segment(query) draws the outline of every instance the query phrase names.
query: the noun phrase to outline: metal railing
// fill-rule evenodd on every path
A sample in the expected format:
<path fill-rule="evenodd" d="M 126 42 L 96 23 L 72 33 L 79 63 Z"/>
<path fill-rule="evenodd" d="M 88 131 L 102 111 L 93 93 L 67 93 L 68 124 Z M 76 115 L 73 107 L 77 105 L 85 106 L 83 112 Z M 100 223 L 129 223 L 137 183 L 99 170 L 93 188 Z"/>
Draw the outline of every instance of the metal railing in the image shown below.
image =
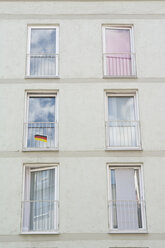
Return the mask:
<path fill-rule="evenodd" d="M 58 123 L 56 122 L 27 122 L 29 123 L 24 123 L 24 148 L 37 148 L 50 149 L 48 148 L 57 149 L 58 147 Z M 41 138 L 38 138 L 38 136 L 41 136 Z"/>
<path fill-rule="evenodd" d="M 58 65 L 59 55 L 57 54 L 27 54 L 27 76 L 34 77 L 57 77 L 59 73 L 58 72 Z"/>
<path fill-rule="evenodd" d="M 127 77 L 136 76 L 136 71 L 135 54 L 133 53 L 105 53 L 103 54 L 104 68 L 104 76 L 111 77 Z"/>
<path fill-rule="evenodd" d="M 120 147 L 123 148 L 139 148 L 141 147 L 140 140 L 140 122 L 138 121 L 109 121 L 107 122 L 106 123 L 106 146 L 110 148 Z"/>
<path fill-rule="evenodd" d="M 110 201 L 108 202 L 109 214 L 109 219 L 110 229 L 113 230 L 128 231 L 126 230 L 135 231 L 142 230 L 146 229 L 146 220 L 145 201 L 143 200 L 136 201 L 132 200 L 117 200 L 115 201 Z"/>
<path fill-rule="evenodd" d="M 59 201 L 51 200 L 32 200 L 28 201 L 23 201 L 22 204 L 22 215 L 23 213 L 22 220 L 22 232 L 56 232 L 58 231 L 59 221 Z"/>

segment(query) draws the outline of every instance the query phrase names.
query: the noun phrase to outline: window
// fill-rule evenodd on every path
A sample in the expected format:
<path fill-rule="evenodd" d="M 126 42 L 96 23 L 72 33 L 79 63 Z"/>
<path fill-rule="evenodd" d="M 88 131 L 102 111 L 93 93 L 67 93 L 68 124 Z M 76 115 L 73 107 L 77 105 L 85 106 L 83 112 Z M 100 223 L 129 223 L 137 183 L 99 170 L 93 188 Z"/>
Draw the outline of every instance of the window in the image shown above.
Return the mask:
<path fill-rule="evenodd" d="M 59 31 L 57 26 L 32 26 L 28 28 L 28 41 L 27 62 L 27 77 L 49 77 L 47 78 L 53 77 L 57 77 L 58 75 L 58 35 Z"/>
<path fill-rule="evenodd" d="M 136 165 L 136 166 L 127 164 L 129 165 L 108 165 L 108 170 L 109 192 L 109 200 L 108 204 L 109 214 L 109 223 L 111 232 L 145 232 L 146 230 L 145 204 L 143 190 L 142 174 L 141 169 L 141 165 Z"/>
<path fill-rule="evenodd" d="M 103 48 L 104 72 L 104 76 L 107 77 L 129 77 L 136 76 L 135 60 L 135 56 L 133 42 L 133 31 L 131 26 L 106 26 L 104 27 L 103 28 L 103 43 L 104 41 Z"/>
<path fill-rule="evenodd" d="M 54 233 L 58 232 L 58 210 L 59 206 L 58 195 L 58 165 L 46 165 L 40 165 L 35 166 L 31 165 L 25 165 L 24 195 L 24 199 L 22 203 L 23 216 L 22 223 L 22 233 L 49 233 L 53 232 Z"/>
<path fill-rule="evenodd" d="M 26 122 L 25 120 L 24 127 L 24 149 L 27 150 L 54 150 L 58 149 L 58 133 L 57 110 L 57 93 L 49 93 L 45 94 L 35 93 L 27 93 Z"/>
<path fill-rule="evenodd" d="M 111 92 L 107 93 L 107 110 L 106 133 L 106 145 L 107 149 L 121 150 L 122 149 L 141 149 L 140 136 L 140 124 L 138 114 L 137 96 L 137 92 L 131 92 L 120 93 L 119 91 L 113 92 Z"/>

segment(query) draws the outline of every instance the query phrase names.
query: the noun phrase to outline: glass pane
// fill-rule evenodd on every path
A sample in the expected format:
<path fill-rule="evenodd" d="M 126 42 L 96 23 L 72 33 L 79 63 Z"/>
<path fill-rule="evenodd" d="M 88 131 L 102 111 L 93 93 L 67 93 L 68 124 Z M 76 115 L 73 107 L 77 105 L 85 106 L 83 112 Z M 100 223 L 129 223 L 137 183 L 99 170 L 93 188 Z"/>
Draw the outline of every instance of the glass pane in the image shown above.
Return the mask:
<path fill-rule="evenodd" d="M 30 75 L 37 76 L 51 76 L 56 75 L 56 29 L 31 29 L 31 33 L 30 54 Z"/>
<path fill-rule="evenodd" d="M 55 54 L 56 52 L 56 29 L 31 29 L 31 36 L 30 53 L 33 54 Z"/>
<path fill-rule="evenodd" d="M 111 191 L 112 195 L 112 216 L 113 228 L 117 228 L 118 227 L 117 224 L 117 213 L 116 198 L 116 182 L 115 175 L 115 171 L 113 168 L 111 171 L 111 187 L 112 193 Z"/>
<path fill-rule="evenodd" d="M 55 97 L 29 97 L 29 107 L 28 122 L 55 122 Z"/>
<path fill-rule="evenodd" d="M 106 31 L 106 58 L 106 72 L 108 76 L 131 76 L 132 74 L 132 59 L 131 52 L 130 33 L 130 29 L 113 29 L 107 28 Z"/>
<path fill-rule="evenodd" d="M 55 147 L 55 97 L 30 97 L 29 100 L 29 104 L 28 125 L 28 135 L 27 146 L 30 147 L 46 148 L 51 147 Z"/>
<path fill-rule="evenodd" d="M 138 202 L 136 197 L 134 169 L 133 168 L 125 169 L 120 168 L 115 170 L 116 188 L 116 203 L 117 221 L 118 229 L 123 230 L 137 230 L 139 227 L 139 223 L 138 206 L 139 202 Z"/>
<path fill-rule="evenodd" d="M 135 188 L 136 197 L 137 201 L 137 206 L 138 218 L 138 222 L 139 228 L 142 228 L 142 207 L 141 198 L 140 185 L 139 170 L 137 169 L 135 169 L 134 172 Z"/>
<path fill-rule="evenodd" d="M 108 106 L 109 120 L 124 121 L 124 120 L 127 121 L 135 120 L 134 100 L 134 97 L 132 96 L 125 96 L 115 97 L 111 96 L 109 97 L 108 98 Z"/>
<path fill-rule="evenodd" d="M 131 147 L 136 147 L 138 142 L 137 137 L 138 131 L 138 124 L 136 121 L 135 116 L 134 97 L 132 96 L 128 97 L 124 96 L 119 97 L 115 97 L 111 96 L 113 97 L 108 97 L 108 113 L 109 123 L 108 121 L 109 129 L 109 142 L 110 146 Z"/>
<path fill-rule="evenodd" d="M 45 170 L 41 171 L 31 172 L 30 196 L 30 230 L 37 231 L 49 230 L 53 229 L 54 225 L 54 213 L 55 201 L 54 203 L 55 197 L 55 169 L 51 169 L 49 170 Z"/>
<path fill-rule="evenodd" d="M 125 53 L 129 54 L 131 52 L 130 35 L 130 30 L 128 29 L 106 29 L 106 53 Z"/>

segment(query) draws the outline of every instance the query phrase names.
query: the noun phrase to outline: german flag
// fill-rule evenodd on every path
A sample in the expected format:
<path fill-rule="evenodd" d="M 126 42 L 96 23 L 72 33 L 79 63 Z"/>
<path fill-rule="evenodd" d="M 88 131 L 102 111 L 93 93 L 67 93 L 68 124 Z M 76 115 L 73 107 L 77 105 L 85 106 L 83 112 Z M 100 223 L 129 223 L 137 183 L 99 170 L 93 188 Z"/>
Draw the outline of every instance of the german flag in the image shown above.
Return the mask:
<path fill-rule="evenodd" d="M 46 142 L 47 142 L 47 136 L 40 135 L 36 135 L 34 136 L 35 140 Z"/>

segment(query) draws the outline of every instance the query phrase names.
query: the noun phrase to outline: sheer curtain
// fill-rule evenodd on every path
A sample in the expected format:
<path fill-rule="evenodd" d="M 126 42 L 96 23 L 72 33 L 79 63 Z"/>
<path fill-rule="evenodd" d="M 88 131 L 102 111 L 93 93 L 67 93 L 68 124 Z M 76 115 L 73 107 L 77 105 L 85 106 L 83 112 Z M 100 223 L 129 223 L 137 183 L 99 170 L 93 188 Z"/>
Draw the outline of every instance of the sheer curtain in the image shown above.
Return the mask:
<path fill-rule="evenodd" d="M 128 169 L 116 169 L 112 171 L 111 172 L 112 195 L 113 205 L 113 228 L 117 228 L 120 230 L 136 230 L 141 227 L 142 227 L 141 212 L 141 207 L 139 210 L 137 191 L 140 194 L 139 182 L 138 184 L 136 183 L 137 177 L 136 179 L 137 175 L 138 172 L 132 168 Z"/>
<path fill-rule="evenodd" d="M 54 229 L 55 207 L 55 201 L 54 203 L 55 197 L 55 169 L 47 169 L 49 170 L 31 171 L 30 196 L 30 230 L 33 231 L 44 231 L 52 230 Z"/>
<path fill-rule="evenodd" d="M 120 96 L 116 97 L 110 96 L 108 98 L 108 111 L 109 131 L 109 143 L 110 147 L 136 147 L 137 145 L 137 124 L 135 120 L 135 114 L 134 97 L 132 96 Z"/>
<path fill-rule="evenodd" d="M 107 28 L 106 31 L 105 35 L 106 45 L 106 54 L 107 52 L 106 61 L 106 67 L 107 75 L 114 76 L 118 75 L 118 76 L 122 75 L 123 76 L 128 76 L 132 74 L 131 71 L 131 52 L 130 33 L 130 29 L 115 29 Z"/>

